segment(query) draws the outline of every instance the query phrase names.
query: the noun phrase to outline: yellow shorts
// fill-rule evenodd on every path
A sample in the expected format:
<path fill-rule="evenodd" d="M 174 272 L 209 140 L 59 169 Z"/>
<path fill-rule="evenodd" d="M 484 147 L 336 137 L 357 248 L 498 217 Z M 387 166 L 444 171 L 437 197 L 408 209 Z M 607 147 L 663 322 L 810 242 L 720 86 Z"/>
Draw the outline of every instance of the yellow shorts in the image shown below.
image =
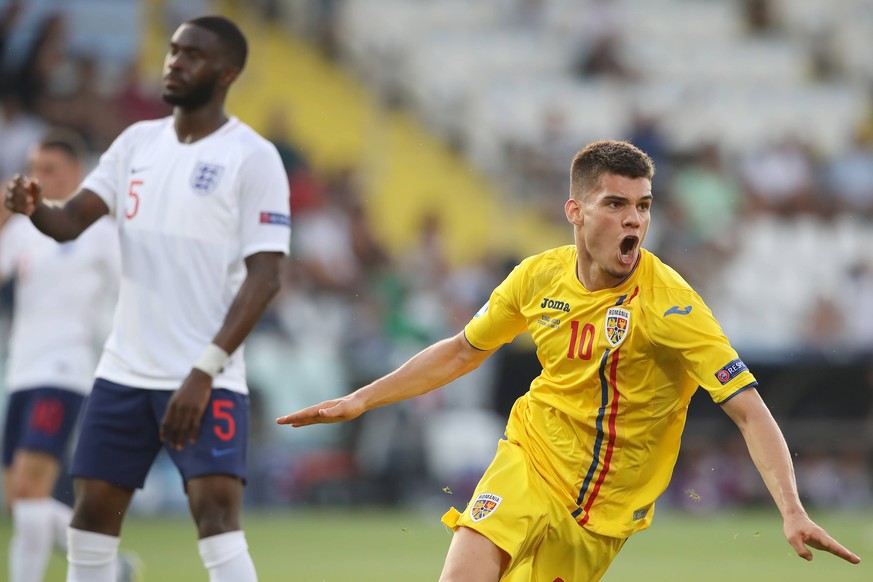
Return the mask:
<path fill-rule="evenodd" d="M 510 561 L 501 582 L 594 582 L 600 579 L 626 540 L 603 536 L 589 531 L 579 525 L 528 460 L 526 455 L 519 446 L 504 440 L 500 442 L 494 459 L 479 483 L 464 514 L 452 508 L 442 517 L 442 522 L 450 528 L 468 527 L 485 536 L 510 556 Z"/>

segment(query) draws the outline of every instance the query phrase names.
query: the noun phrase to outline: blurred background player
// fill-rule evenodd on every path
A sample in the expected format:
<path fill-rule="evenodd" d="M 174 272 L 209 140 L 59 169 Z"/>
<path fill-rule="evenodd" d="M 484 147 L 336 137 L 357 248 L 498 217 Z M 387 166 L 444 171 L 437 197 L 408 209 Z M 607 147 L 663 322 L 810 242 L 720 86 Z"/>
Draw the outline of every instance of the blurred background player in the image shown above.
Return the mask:
<path fill-rule="evenodd" d="M 44 204 L 37 185 L 28 178 L 19 179 L 7 192 L 7 206 L 28 215 L 39 229 L 60 241 L 76 238 L 103 215 L 115 215 L 121 236 L 123 275 L 114 325 L 97 369 L 97 380 L 83 412 L 82 426 L 72 466 L 76 503 L 68 534 L 68 582 L 112 582 L 122 522 L 136 488 L 141 488 L 158 452 L 165 447 L 184 479 L 189 506 L 198 530 L 200 554 L 212 582 L 248 582 L 258 579 L 240 526 L 248 436 L 248 391 L 241 345 L 279 288 L 280 265 L 289 250 L 290 226 L 288 180 L 275 147 L 223 109 L 227 92 L 246 64 L 247 41 L 234 22 L 221 17 L 201 17 L 184 22 L 172 36 L 164 64 L 163 99 L 174 107 L 172 117 L 133 124 L 118 137 L 83 183 L 82 189 L 62 207 Z"/>
<path fill-rule="evenodd" d="M 53 547 L 66 550 L 66 531 L 72 512 L 69 506 L 52 497 L 85 395 L 90 391 L 99 345 L 105 337 L 105 323 L 116 296 L 120 266 L 118 239 L 111 218 L 101 219 L 76 242 L 60 244 L 38 231 L 25 216 L 10 216 L 4 209 L 0 214 L 0 279 L 15 279 L 14 308 L 7 375 L 8 402 L 3 439 L 4 488 L 13 523 L 13 535 L 9 550 L 9 582 L 41 582 Z M 28 174 L 40 185 L 45 199 L 59 203 L 74 193 L 82 180 L 85 144 L 79 135 L 69 130 L 51 130 L 29 151 Z"/>

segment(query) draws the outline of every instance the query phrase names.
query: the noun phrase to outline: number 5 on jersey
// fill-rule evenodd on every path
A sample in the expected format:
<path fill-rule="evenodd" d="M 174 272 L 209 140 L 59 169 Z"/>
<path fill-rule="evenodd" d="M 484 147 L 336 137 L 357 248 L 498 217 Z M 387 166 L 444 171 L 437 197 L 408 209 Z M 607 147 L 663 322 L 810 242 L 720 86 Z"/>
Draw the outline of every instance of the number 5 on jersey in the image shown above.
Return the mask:
<path fill-rule="evenodd" d="M 131 180 L 129 186 L 128 197 L 126 203 L 126 210 L 125 215 L 128 220 L 133 219 L 138 212 L 140 203 L 139 190 L 143 184 L 143 180 Z"/>

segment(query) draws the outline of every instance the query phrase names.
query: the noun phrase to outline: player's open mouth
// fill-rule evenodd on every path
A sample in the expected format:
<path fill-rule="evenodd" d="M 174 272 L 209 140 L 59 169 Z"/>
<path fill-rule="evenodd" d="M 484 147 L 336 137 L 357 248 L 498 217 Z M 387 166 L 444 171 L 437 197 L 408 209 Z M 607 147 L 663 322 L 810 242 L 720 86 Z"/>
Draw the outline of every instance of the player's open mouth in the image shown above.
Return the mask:
<path fill-rule="evenodd" d="M 620 259 L 623 264 L 630 265 L 634 262 L 636 255 L 636 251 L 639 239 L 635 236 L 628 236 L 623 238 L 620 244 Z"/>

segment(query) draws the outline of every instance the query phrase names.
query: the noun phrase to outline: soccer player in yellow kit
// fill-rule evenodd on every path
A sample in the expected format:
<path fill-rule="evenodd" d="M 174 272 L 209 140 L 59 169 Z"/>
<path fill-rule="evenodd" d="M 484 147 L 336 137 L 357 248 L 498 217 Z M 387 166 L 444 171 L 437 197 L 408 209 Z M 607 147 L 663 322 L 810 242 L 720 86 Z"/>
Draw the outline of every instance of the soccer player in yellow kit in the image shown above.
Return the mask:
<path fill-rule="evenodd" d="M 809 519 L 798 497 L 790 455 L 782 434 L 755 388 L 757 382 L 724 335 L 709 309 L 682 277 L 641 246 L 651 218 L 653 163 L 645 153 L 625 141 L 598 141 L 578 153 L 572 161 L 566 215 L 573 227 L 575 243 L 524 259 L 498 287 L 461 333 L 424 349 L 397 370 L 343 398 L 326 401 L 277 419 L 277 423 L 295 426 L 350 420 L 370 409 L 429 392 L 474 369 L 501 346 L 526 331 L 532 335 L 543 370 L 511 410 L 505 437 L 463 514 L 452 508 L 442 520 L 455 530 L 440 581 L 507 581 L 582 582 L 599 580 L 630 534 L 650 526 L 656 499 L 668 485 L 677 456 L 689 402 L 698 387 L 704 388 L 740 428 L 752 457 L 783 517 L 785 537 L 801 557 L 812 560 L 811 548 L 828 551 L 854 564 L 861 560 Z"/>

